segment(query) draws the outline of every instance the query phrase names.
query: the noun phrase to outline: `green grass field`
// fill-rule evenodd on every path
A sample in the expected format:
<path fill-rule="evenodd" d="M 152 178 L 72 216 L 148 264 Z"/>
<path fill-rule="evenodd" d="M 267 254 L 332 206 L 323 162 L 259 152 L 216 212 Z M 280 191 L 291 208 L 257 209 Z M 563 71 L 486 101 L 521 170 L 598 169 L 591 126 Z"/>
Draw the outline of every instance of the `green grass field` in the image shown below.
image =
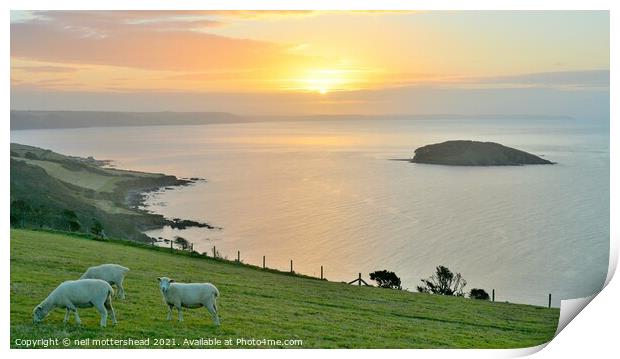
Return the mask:
<path fill-rule="evenodd" d="M 303 340 L 302 348 L 513 348 L 534 346 L 549 341 L 557 328 L 559 310 L 533 306 L 479 301 L 469 299 L 422 294 L 369 287 L 361 287 L 271 272 L 230 262 L 172 254 L 160 249 L 141 248 L 120 243 L 97 241 L 68 235 L 26 230 L 11 230 L 11 347 L 17 348 L 16 339 L 67 338 L 71 339 L 149 339 L 152 348 L 156 338 L 174 339 L 177 348 L 192 347 L 183 345 L 184 339 L 217 338 L 222 340 L 220 347 L 249 347 L 236 345 L 237 339 Z M 119 263 L 131 269 L 125 281 L 127 300 L 114 300 L 119 325 L 99 329 L 99 313 L 93 308 L 79 310 L 83 326 L 76 326 L 73 317 L 67 326 L 63 324 L 64 310 L 56 309 L 41 324 L 32 324 L 32 309 L 62 281 L 78 278 L 88 266 L 110 262 Z M 218 303 L 222 326 L 215 327 L 205 308 L 184 312 L 184 322 L 166 320 L 167 309 L 159 292 L 157 278 L 165 275 L 182 282 L 211 282 L 219 288 L 221 294 Z M 232 346 L 225 345 L 225 339 L 232 339 Z"/>
<path fill-rule="evenodd" d="M 41 160 L 35 160 L 15 158 L 26 163 L 43 168 L 47 173 L 49 175 L 53 177 L 76 186 L 102 192 L 112 192 L 118 183 L 127 179 L 128 176 L 115 175 L 106 176 L 99 173 L 91 172 L 85 169 L 71 170 L 66 168 L 60 163 Z"/>

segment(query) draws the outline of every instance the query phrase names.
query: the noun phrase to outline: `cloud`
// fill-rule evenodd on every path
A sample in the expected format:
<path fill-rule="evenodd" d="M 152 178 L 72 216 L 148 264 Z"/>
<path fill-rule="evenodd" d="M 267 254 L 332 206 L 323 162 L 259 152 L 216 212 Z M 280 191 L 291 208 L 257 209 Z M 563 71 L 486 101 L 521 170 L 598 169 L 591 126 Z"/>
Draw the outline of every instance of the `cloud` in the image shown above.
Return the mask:
<path fill-rule="evenodd" d="M 116 10 L 86 11 L 87 10 L 76 10 L 72 11 L 15 11 L 11 12 L 12 23 L 33 23 L 38 22 L 57 23 L 61 25 L 85 26 L 102 29 L 109 29 L 112 24 L 115 28 L 119 27 L 134 26 L 148 27 L 152 26 L 158 26 L 166 28 L 168 24 L 173 23 L 188 25 L 184 28 L 191 28 L 197 26 L 219 26 L 223 23 L 215 19 L 209 13 L 198 11 L 172 11 Z"/>
<path fill-rule="evenodd" d="M 22 59 L 62 63 L 108 65 L 155 70 L 194 71 L 233 68 L 273 67 L 302 59 L 302 55 L 289 53 L 288 46 L 268 42 L 233 38 L 206 33 L 200 29 L 222 25 L 219 21 L 206 18 L 201 13 L 187 12 L 133 11 L 55 11 L 51 12 L 34 12 L 28 20 L 11 23 L 11 57 Z"/>
<path fill-rule="evenodd" d="M 29 24 L 12 25 L 11 40 L 11 53 L 14 57 L 32 60 L 67 63 L 107 65 L 157 70 L 174 70 L 195 71 L 209 68 L 213 69 L 249 66 L 253 64 L 264 65 L 277 60 L 281 50 L 277 45 L 248 40 L 238 40 L 207 34 L 168 32 L 154 33 L 142 30 L 127 31 L 122 34 L 117 33 L 92 31 L 88 28 L 70 27 L 63 28 Z"/>
<path fill-rule="evenodd" d="M 32 73 L 62 73 L 75 72 L 79 70 L 73 67 L 61 66 L 15 66 L 11 69 L 21 71 Z"/>
<path fill-rule="evenodd" d="M 586 70 L 584 71 L 573 71 L 551 72 L 534 73 L 506 76 L 481 77 L 464 79 L 462 82 L 467 83 L 512 85 L 510 86 L 521 85 L 540 87 L 578 88 L 605 88 L 610 86 L 610 70 Z"/>
<path fill-rule="evenodd" d="M 383 79 L 397 87 L 416 86 L 423 86 L 473 88 L 551 88 L 568 90 L 573 89 L 602 89 L 609 88 L 610 82 L 610 70 L 577 70 L 575 71 L 547 72 L 491 76 L 466 76 L 450 74 L 418 73 L 387 73 Z"/>
<path fill-rule="evenodd" d="M 293 17 L 300 17 L 315 16 L 325 12 L 324 11 L 314 10 L 207 10 L 198 12 L 204 15 L 214 15 L 233 18 L 251 19 Z"/>
<path fill-rule="evenodd" d="M 271 18 L 312 16 L 342 12 L 324 11 L 31 11 L 11 13 L 11 74 L 13 86 L 44 86 L 38 80 L 57 77 L 63 73 L 73 81 L 92 91 L 144 89 L 148 87 L 156 91 L 223 91 L 286 91 L 295 92 L 306 91 L 310 71 L 337 69 L 341 74 L 346 85 L 329 91 L 409 87 L 465 88 L 473 89 L 514 88 L 551 88 L 565 90 L 605 89 L 609 87 L 609 70 L 572 71 L 486 76 L 470 76 L 466 73 L 452 74 L 439 68 L 436 73 L 423 73 L 436 68 L 423 69 L 413 65 L 415 59 L 403 67 L 393 66 L 382 68 L 379 61 L 341 63 L 338 51 L 324 52 L 309 39 L 301 38 L 299 43 L 287 44 L 217 35 L 209 31 L 234 21 L 251 21 L 258 18 L 266 22 Z M 346 13 L 382 14 L 386 11 L 356 12 Z M 374 46 L 376 40 L 366 40 Z M 397 58 L 409 58 L 399 53 Z M 394 41 L 403 41 L 397 36 Z"/>
<path fill-rule="evenodd" d="M 245 10 L 233 10 L 229 11 L 217 10 L 194 11 L 180 10 L 107 10 L 95 11 L 76 10 L 72 11 L 11 11 L 11 24 L 45 24 L 49 26 L 57 25 L 66 29 L 84 29 L 103 34 L 136 29 L 162 31 L 197 31 L 215 27 L 220 27 L 234 21 L 245 20 L 315 16 L 326 12 L 320 11 L 304 11 L 296 10 L 292 11 L 268 10 L 253 11 Z"/>

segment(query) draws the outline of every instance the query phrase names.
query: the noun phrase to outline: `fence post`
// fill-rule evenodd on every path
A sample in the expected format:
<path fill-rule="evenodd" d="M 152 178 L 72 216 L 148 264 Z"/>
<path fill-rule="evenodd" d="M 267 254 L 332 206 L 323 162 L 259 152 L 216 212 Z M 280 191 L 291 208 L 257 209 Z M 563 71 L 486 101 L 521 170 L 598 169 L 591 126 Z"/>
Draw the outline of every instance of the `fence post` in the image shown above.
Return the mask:
<path fill-rule="evenodd" d="M 551 297 L 552 297 L 551 293 L 549 293 L 548 298 L 548 307 L 551 308 Z"/>
<path fill-rule="evenodd" d="M 492 293 L 492 300 L 494 303 L 495 299 L 495 291 L 493 288 Z"/>
<path fill-rule="evenodd" d="M 216 258 L 216 248 L 217 247 L 213 246 L 213 258 Z"/>
<path fill-rule="evenodd" d="M 266 268 L 265 263 L 265 256 L 263 256 L 263 269 L 265 269 Z"/>
<path fill-rule="evenodd" d="M 358 286 L 361 286 L 362 284 L 361 273 L 358 273 Z"/>
<path fill-rule="evenodd" d="M 322 281 L 323 277 L 323 267 L 321 264 L 321 273 L 320 278 Z"/>
<path fill-rule="evenodd" d="M 291 258 L 290 263 L 290 272 L 293 273 L 293 261 Z"/>
<path fill-rule="evenodd" d="M 170 246 L 171 254 L 173 251 L 173 242 L 174 241 L 170 240 Z"/>
<path fill-rule="evenodd" d="M 240 262 L 240 251 L 238 250 L 237 262 Z"/>

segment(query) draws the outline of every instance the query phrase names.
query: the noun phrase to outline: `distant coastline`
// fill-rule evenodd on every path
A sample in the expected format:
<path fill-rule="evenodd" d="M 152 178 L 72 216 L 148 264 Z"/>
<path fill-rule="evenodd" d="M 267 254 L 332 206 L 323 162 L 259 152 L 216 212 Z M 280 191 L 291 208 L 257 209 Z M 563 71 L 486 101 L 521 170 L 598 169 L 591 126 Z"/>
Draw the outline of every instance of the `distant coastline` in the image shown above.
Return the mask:
<path fill-rule="evenodd" d="M 86 128 L 95 127 L 161 126 L 171 126 L 223 124 L 261 122 L 343 120 L 378 119 L 386 118 L 400 120 L 491 120 L 556 120 L 571 121 L 575 118 L 564 116 L 546 116 L 523 114 L 488 114 L 472 115 L 450 114 L 404 114 L 379 116 L 355 114 L 331 115 L 255 115 L 249 116 L 223 112 L 129 112 L 107 111 L 46 111 L 10 110 L 10 130 Z"/>

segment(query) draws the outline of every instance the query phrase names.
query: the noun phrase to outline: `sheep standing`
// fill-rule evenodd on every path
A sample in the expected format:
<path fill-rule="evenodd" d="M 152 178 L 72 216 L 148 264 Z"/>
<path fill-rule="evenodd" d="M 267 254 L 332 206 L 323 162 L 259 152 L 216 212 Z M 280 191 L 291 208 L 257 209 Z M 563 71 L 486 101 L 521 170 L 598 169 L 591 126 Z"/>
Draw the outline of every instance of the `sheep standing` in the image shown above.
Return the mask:
<path fill-rule="evenodd" d="M 177 283 L 173 280 L 167 277 L 158 278 L 165 303 L 168 305 L 168 313 L 167 320 L 171 320 L 173 306 L 178 310 L 178 320 L 183 321 L 182 307 L 195 308 L 206 307 L 212 316 L 216 325 L 220 325 L 220 322 L 217 311 L 216 299 L 219 295 L 218 289 L 213 285 L 209 283 Z"/>
<path fill-rule="evenodd" d="M 107 282 L 111 285 L 116 285 L 118 289 L 118 294 L 121 299 L 125 299 L 125 291 L 123 287 L 123 281 L 125 276 L 129 269 L 123 266 L 116 264 L 104 264 L 96 266 L 88 268 L 86 272 L 79 279 L 99 279 L 103 280 Z"/>
<path fill-rule="evenodd" d="M 42 321 L 54 308 L 66 308 L 66 313 L 64 319 L 64 323 L 68 322 L 70 312 L 74 312 L 76 322 L 79 326 L 81 322 L 76 308 L 89 308 L 94 306 L 101 315 L 100 327 L 106 327 L 107 321 L 108 309 L 111 313 L 113 325 L 117 323 L 114 310 L 112 306 L 112 298 L 114 291 L 110 285 L 105 281 L 97 279 L 82 279 L 73 281 L 66 281 L 62 283 L 48 295 L 49 296 L 33 309 L 33 322 L 37 323 Z"/>

